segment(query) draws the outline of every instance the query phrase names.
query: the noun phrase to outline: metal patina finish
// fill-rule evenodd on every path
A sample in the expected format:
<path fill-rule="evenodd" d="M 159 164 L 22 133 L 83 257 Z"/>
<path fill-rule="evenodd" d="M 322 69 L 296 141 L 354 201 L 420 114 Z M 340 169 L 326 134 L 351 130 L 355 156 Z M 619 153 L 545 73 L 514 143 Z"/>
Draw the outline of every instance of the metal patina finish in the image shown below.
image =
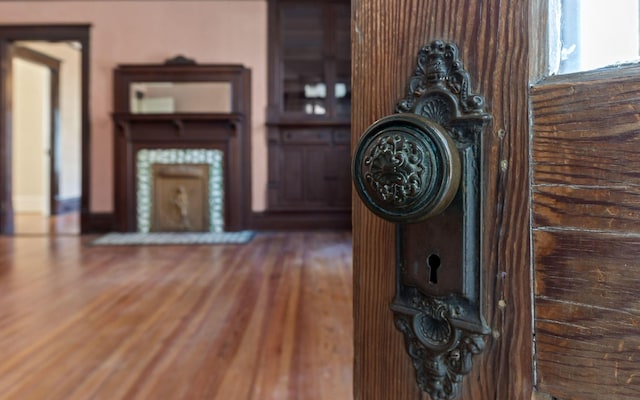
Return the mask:
<path fill-rule="evenodd" d="M 472 357 L 484 349 L 485 337 L 490 331 L 482 314 L 481 276 L 482 190 L 482 135 L 491 118 L 485 109 L 484 98 L 470 92 L 470 78 L 458 56 L 456 45 L 437 40 L 419 50 L 416 70 L 409 81 L 407 96 L 396 104 L 396 114 L 385 117 L 371 125 L 363 135 L 356 149 L 353 164 L 353 177 L 356 191 L 370 210 L 384 219 L 397 223 L 396 255 L 397 285 L 396 295 L 391 304 L 397 328 L 404 334 L 406 349 L 413 362 L 419 387 L 435 400 L 453 399 L 459 394 L 463 376 L 472 369 Z"/>

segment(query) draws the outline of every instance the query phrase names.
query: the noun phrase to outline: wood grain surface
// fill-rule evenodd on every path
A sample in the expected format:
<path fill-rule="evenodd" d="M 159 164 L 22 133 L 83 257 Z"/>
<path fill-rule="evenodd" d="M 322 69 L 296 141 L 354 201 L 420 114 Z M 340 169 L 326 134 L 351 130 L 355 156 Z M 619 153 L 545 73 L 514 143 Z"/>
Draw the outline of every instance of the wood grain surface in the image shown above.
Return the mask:
<path fill-rule="evenodd" d="M 640 187 L 632 184 L 622 185 L 600 185 L 592 186 L 576 185 L 569 179 L 569 183 L 564 185 L 560 184 L 545 185 L 539 184 L 533 187 L 532 201 L 536 211 L 533 216 L 535 226 L 567 227 L 594 230 L 604 230 L 616 232 L 640 232 Z"/>
<path fill-rule="evenodd" d="M 577 81 L 579 74 L 566 82 L 557 77 L 532 88 L 532 101 L 534 117 L 533 164 L 533 185 L 550 184 L 595 186 L 634 185 L 640 178 L 640 158 L 635 156 L 640 145 L 640 137 L 637 133 L 640 110 L 640 80 L 636 78 L 640 73 L 640 67 L 629 67 L 622 69 L 618 68 L 602 73 L 598 80 L 593 74 L 587 74 L 583 82 Z"/>
<path fill-rule="evenodd" d="M 367 127 L 376 120 L 393 112 L 396 102 L 405 96 L 408 82 L 415 68 L 417 51 L 435 38 L 455 42 L 460 49 L 460 56 L 471 77 L 472 91 L 485 96 L 493 121 L 484 138 L 485 189 L 483 259 L 484 313 L 493 332 L 482 355 L 475 358 L 473 370 L 465 379 L 461 399 L 530 400 L 532 384 L 532 334 L 529 235 L 529 176 L 528 172 L 529 132 L 527 87 L 529 80 L 529 1 L 513 2 L 494 0 L 396 0 L 353 0 L 352 5 L 352 63 L 353 75 L 352 142 L 354 146 Z M 394 227 L 370 213 L 358 198 L 354 198 L 353 223 L 354 231 L 355 399 L 360 400 L 387 400 L 428 398 L 418 391 L 411 361 L 405 352 L 402 334 L 395 329 L 389 305 L 395 292 L 394 273 Z"/>
<path fill-rule="evenodd" d="M 640 67 L 623 67 L 608 70 L 547 79 L 532 89 L 533 134 L 532 147 L 532 209 L 535 282 L 535 317 L 538 389 L 561 399 L 637 399 L 640 395 L 640 302 L 637 295 L 640 279 L 638 264 L 640 252 L 640 162 L 637 154 L 640 149 Z"/>
<path fill-rule="evenodd" d="M 352 397 L 351 240 L 349 232 L 260 234 L 248 245 L 206 246 L 90 247 L 79 237 L 0 239 L 0 399 L 111 399 L 216 399 L 251 400 L 315 399 L 322 400 L 348 399 Z"/>

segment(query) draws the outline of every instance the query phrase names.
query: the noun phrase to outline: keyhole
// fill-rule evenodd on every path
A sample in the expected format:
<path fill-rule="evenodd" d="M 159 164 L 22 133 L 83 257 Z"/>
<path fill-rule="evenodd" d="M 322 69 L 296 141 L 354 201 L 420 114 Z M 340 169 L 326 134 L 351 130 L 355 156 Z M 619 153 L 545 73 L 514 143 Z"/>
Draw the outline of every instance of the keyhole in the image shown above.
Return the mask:
<path fill-rule="evenodd" d="M 427 258 L 427 263 L 430 269 L 430 275 L 429 279 L 430 283 L 437 284 L 438 280 L 437 271 L 441 264 L 441 260 L 439 256 L 436 254 L 432 254 Z"/>

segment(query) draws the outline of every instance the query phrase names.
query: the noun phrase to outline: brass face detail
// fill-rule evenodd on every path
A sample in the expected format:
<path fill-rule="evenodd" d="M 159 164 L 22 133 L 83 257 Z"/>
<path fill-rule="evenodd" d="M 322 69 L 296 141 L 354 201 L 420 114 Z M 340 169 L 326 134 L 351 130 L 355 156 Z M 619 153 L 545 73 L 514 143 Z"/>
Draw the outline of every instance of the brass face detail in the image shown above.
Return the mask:
<path fill-rule="evenodd" d="M 396 268 L 397 292 L 390 305 L 396 326 L 404 335 L 407 352 L 416 371 L 417 385 L 435 400 L 449 400 L 457 397 L 465 375 L 471 370 L 473 356 L 483 351 L 486 337 L 490 331 L 483 317 L 481 272 L 482 268 L 481 240 L 482 230 L 482 137 L 491 117 L 485 110 L 485 101 L 481 96 L 471 93 L 470 78 L 458 56 L 459 52 L 455 44 L 435 41 L 419 50 L 414 75 L 410 78 L 406 97 L 398 102 L 395 114 L 381 118 L 364 131 L 355 151 L 352 169 L 356 192 L 371 211 L 382 218 L 397 223 L 396 248 Z"/>

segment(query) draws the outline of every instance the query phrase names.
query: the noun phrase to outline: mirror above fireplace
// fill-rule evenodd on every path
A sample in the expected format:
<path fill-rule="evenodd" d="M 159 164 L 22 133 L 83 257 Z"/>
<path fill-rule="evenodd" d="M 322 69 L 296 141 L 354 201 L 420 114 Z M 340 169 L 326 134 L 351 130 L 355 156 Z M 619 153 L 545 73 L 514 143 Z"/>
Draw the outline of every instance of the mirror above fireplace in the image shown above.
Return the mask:
<path fill-rule="evenodd" d="M 230 82 L 133 82 L 130 86 L 130 112 L 141 114 L 168 113 L 230 113 L 232 109 L 232 88 Z"/>

